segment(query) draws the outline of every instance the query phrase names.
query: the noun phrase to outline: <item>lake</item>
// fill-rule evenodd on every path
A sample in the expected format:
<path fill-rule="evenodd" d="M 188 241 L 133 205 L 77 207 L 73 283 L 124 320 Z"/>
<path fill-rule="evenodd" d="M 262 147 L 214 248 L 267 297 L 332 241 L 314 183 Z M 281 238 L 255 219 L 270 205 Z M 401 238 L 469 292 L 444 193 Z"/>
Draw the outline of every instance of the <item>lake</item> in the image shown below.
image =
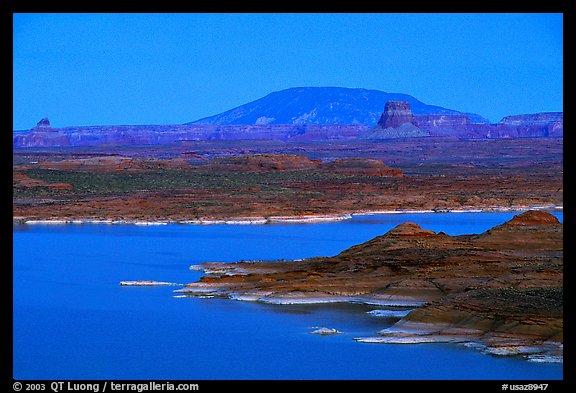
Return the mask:
<path fill-rule="evenodd" d="M 13 232 L 13 375 L 16 380 L 29 379 L 69 380 L 74 379 L 214 380 L 341 379 L 402 380 L 427 379 L 474 379 L 539 380 L 562 379 L 562 364 L 533 363 L 519 358 L 495 357 L 455 344 L 423 344 L 403 345 L 358 343 L 353 337 L 372 336 L 395 321 L 367 313 L 380 307 L 352 304 L 296 305 L 275 305 L 224 299 L 174 298 L 173 287 L 120 287 L 119 281 L 145 279 L 183 283 L 197 281 L 202 274 L 188 269 L 190 265 L 208 261 L 220 261 L 297 259 L 315 256 L 332 256 L 353 245 L 369 240 L 404 222 L 416 222 L 424 228 L 449 234 L 480 233 L 511 218 L 518 213 L 433 213 L 357 216 L 345 221 L 308 224 L 228 225 L 187 225 L 171 224 L 160 226 L 85 224 L 15 225 Z M 310 334 L 317 327 L 335 328 L 344 333 L 328 336 Z M 553 213 L 562 221 L 563 214 Z"/>

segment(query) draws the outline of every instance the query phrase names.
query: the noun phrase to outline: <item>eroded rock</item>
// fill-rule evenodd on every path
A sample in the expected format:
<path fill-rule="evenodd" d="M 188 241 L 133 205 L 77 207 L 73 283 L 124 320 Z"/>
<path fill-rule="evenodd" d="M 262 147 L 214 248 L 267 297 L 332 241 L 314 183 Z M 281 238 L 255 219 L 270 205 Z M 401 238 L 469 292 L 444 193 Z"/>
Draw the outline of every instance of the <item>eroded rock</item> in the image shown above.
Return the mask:
<path fill-rule="evenodd" d="M 534 362 L 561 357 L 563 338 L 563 225 L 549 213 L 527 211 L 498 226 L 478 235 L 451 236 L 424 229 L 413 223 L 401 224 L 384 234 L 362 244 L 354 246 L 331 258 L 314 258 L 290 262 L 254 262 L 242 264 L 239 270 L 225 268 L 226 264 L 209 265 L 218 276 L 206 276 L 196 283 L 189 284 L 179 292 L 192 294 L 210 291 L 232 298 L 282 304 L 314 302 L 321 303 L 346 301 L 360 303 L 419 307 L 412 311 L 393 315 L 402 319 L 375 337 L 357 338 L 358 341 L 376 343 L 423 343 L 432 342 L 475 343 L 483 352 L 498 355 L 533 356 Z"/>

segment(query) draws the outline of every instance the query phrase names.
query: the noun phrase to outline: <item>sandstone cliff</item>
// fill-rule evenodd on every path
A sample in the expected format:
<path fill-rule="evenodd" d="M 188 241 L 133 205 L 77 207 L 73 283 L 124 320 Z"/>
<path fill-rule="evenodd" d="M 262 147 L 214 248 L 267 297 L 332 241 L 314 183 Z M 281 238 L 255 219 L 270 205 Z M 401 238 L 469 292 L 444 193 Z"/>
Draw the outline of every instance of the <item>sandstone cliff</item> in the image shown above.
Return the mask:
<path fill-rule="evenodd" d="M 360 135 L 361 139 L 380 139 L 397 138 L 416 137 L 429 136 L 429 133 L 423 130 L 417 125 L 415 117 L 411 110 L 409 102 L 403 101 L 392 101 L 386 103 L 383 113 L 377 125 L 372 129 Z"/>

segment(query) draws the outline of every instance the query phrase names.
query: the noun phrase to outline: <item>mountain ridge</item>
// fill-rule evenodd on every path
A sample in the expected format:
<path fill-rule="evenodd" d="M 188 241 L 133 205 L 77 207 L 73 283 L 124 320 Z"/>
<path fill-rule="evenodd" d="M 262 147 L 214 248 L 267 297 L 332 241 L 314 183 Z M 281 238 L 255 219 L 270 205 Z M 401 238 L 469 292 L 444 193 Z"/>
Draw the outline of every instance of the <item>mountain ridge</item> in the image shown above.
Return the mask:
<path fill-rule="evenodd" d="M 185 124 L 189 125 L 204 124 L 221 125 L 252 124 L 257 125 L 280 124 L 360 124 L 372 126 L 377 123 L 385 103 L 389 101 L 408 101 L 415 114 L 463 114 L 469 117 L 472 122 L 479 123 L 491 123 L 479 114 L 461 112 L 435 105 L 429 105 L 408 94 L 400 93 L 390 93 L 373 89 L 338 87 L 330 86 L 328 87 L 294 87 L 270 93 L 263 97 L 215 115 L 199 119 Z"/>

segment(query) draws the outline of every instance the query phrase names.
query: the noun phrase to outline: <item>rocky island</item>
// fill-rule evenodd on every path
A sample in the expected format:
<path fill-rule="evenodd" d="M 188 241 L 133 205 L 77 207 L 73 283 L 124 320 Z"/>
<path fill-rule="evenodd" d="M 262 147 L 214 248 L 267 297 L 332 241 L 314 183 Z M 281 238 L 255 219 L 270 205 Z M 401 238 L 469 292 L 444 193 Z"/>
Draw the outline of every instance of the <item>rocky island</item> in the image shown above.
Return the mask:
<path fill-rule="evenodd" d="M 424 229 L 414 223 L 404 223 L 369 241 L 352 247 L 332 257 L 318 257 L 296 261 L 269 262 L 205 263 L 192 267 L 206 273 L 201 279 L 175 291 L 186 296 L 219 296 L 234 299 L 281 304 L 343 302 L 364 303 L 385 306 L 414 306 L 414 311 L 398 313 L 399 321 L 373 337 L 357 337 L 358 341 L 370 343 L 418 343 L 441 342 L 462 343 L 494 355 L 522 355 L 533 361 L 561 362 L 563 351 L 563 225 L 551 214 L 538 211 L 527 211 L 502 224 L 482 233 L 453 236 Z"/>

